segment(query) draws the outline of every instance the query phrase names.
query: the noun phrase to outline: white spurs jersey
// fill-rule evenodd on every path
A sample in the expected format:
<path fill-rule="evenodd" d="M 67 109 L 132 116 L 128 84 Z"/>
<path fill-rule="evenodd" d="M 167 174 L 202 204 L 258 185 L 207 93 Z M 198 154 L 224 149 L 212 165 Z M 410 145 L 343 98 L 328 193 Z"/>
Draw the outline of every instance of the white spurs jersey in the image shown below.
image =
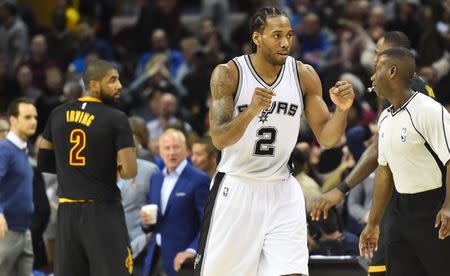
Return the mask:
<path fill-rule="evenodd" d="M 262 112 L 250 122 L 241 138 L 234 144 L 223 149 L 218 171 L 231 175 L 240 176 L 247 178 L 265 180 L 278 180 L 287 179 L 290 173 L 288 162 L 291 154 L 296 144 L 300 126 L 300 121 L 303 110 L 303 99 L 299 81 L 295 59 L 291 57 L 287 58 L 275 82 L 271 85 L 266 84 L 258 75 L 252 66 L 249 55 L 233 58 L 239 72 L 239 83 L 234 102 L 234 118 L 250 104 L 255 87 L 263 87 L 271 89 L 275 92 L 276 96 L 272 97 L 272 103 L 270 108 Z"/>

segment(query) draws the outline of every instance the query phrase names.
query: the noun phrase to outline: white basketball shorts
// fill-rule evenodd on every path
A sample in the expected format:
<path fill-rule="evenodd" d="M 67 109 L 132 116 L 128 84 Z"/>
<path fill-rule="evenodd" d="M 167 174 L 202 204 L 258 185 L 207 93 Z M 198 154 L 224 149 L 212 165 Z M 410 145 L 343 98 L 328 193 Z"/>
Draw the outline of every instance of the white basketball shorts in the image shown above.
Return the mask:
<path fill-rule="evenodd" d="M 288 179 L 275 182 L 266 182 L 228 175 L 218 172 L 213 180 L 212 187 L 206 205 L 198 251 L 195 261 L 195 275 L 208 276 L 254 276 L 269 276 L 293 274 L 301 274 L 308 275 L 308 260 L 306 214 L 304 198 L 299 184 L 292 175 Z"/>

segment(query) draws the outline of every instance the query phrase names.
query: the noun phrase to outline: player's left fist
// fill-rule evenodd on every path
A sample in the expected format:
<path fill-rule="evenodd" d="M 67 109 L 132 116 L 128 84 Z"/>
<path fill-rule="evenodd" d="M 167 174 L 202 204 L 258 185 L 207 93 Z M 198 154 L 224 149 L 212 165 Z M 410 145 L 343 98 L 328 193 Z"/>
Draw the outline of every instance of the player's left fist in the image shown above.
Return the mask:
<path fill-rule="evenodd" d="M 348 110 L 352 105 L 355 97 L 355 93 L 354 92 L 353 87 L 349 82 L 345 81 L 337 81 L 335 85 L 331 87 L 329 91 L 330 97 L 334 104 L 339 108 L 344 111 Z"/>

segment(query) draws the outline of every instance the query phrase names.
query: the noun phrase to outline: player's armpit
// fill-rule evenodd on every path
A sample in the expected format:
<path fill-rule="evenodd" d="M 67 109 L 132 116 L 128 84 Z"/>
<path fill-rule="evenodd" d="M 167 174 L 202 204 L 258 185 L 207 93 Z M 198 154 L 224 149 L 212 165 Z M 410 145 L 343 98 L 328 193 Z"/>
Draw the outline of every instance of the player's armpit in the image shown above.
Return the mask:
<path fill-rule="evenodd" d="M 122 179 L 129 179 L 135 177 L 137 173 L 136 151 L 136 147 L 127 147 L 129 148 L 124 148 L 118 151 L 117 156 L 117 167 L 119 174 Z"/>

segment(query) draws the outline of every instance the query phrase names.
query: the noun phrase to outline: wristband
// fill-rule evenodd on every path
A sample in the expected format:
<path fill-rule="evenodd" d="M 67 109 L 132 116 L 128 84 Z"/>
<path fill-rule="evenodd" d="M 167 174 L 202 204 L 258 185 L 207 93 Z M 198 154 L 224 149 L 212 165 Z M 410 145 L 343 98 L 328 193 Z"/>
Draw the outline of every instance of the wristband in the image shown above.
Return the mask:
<path fill-rule="evenodd" d="M 346 181 L 342 181 L 341 184 L 340 182 L 336 188 L 340 191 L 345 195 L 347 195 L 351 189 L 349 186 Z"/>

